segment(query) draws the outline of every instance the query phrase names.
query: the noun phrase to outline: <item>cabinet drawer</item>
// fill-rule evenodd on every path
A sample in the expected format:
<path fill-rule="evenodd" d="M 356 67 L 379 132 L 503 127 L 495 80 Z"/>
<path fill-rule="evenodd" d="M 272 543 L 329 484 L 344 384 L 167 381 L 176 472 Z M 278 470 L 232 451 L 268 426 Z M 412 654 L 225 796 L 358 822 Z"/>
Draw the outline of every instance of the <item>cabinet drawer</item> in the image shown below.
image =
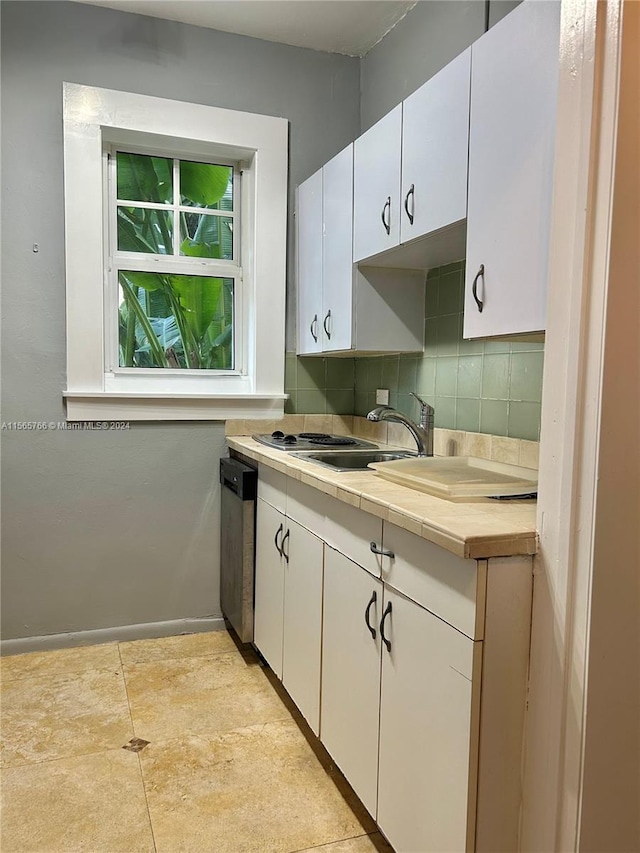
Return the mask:
<path fill-rule="evenodd" d="M 264 465 L 259 465 L 258 472 L 258 487 L 257 491 L 258 497 L 277 509 L 281 512 L 286 512 L 287 480 L 287 476 L 283 473 Z"/>
<path fill-rule="evenodd" d="M 304 484 L 297 480 L 287 478 L 286 514 L 289 518 L 297 522 L 303 527 L 310 531 L 320 538 L 324 538 L 325 519 L 330 498 L 325 494 L 310 486 Z"/>
<path fill-rule="evenodd" d="M 382 568 L 381 557 L 372 553 L 369 546 L 372 541 L 381 547 L 382 541 L 382 520 L 361 510 L 344 503 L 332 500 L 328 506 L 325 524 L 324 539 L 331 547 L 340 552 L 375 576 L 380 577 Z"/>
<path fill-rule="evenodd" d="M 486 562 L 462 559 L 431 543 L 390 523 L 385 522 L 383 539 L 384 549 L 394 552 L 394 558 L 383 557 L 382 576 L 384 581 L 472 639 L 478 640 L 483 638 L 486 579 Z"/>

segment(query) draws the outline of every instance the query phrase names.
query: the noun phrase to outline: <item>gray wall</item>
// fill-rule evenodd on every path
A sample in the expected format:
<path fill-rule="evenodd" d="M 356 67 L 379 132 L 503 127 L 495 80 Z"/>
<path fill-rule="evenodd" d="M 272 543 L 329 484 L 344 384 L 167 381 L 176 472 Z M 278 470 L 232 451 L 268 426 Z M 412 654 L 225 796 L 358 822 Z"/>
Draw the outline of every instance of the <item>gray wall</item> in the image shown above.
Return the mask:
<path fill-rule="evenodd" d="M 489 27 L 494 25 L 522 0 L 492 0 L 488 5 L 482 0 L 420 0 L 416 5 L 361 62 L 361 133 L 367 129 L 442 68 L 485 32 L 487 11 Z"/>
<path fill-rule="evenodd" d="M 290 185 L 292 189 L 359 133 L 359 60 L 275 44 L 97 7 L 61 2 L 2 2 L 3 421 L 64 421 L 62 394 L 65 384 L 65 315 L 61 84 L 68 81 L 286 117 L 290 120 Z M 222 423 L 174 423 L 170 424 L 134 424 L 125 432 L 2 431 L 3 492 L 2 635 L 5 639 L 219 614 L 218 519 L 219 506 L 218 461 L 225 448 Z"/>

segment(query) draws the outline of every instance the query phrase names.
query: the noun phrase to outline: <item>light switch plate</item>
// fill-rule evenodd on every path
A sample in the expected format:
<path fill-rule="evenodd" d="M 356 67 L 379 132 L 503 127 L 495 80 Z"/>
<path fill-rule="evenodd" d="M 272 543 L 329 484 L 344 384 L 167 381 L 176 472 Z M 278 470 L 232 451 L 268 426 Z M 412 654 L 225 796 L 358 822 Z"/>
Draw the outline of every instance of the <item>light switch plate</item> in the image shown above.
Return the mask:
<path fill-rule="evenodd" d="M 383 405 L 389 405 L 389 389 L 376 389 L 376 404 Z"/>

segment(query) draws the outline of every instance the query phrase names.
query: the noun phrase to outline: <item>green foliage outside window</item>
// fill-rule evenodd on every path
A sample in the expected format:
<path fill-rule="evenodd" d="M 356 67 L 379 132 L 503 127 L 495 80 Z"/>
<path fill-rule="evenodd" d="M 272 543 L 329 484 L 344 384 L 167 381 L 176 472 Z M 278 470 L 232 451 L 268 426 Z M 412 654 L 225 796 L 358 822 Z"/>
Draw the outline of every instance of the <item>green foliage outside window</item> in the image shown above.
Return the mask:
<path fill-rule="evenodd" d="M 233 260 L 233 217 L 222 213 L 233 213 L 233 168 L 226 166 L 184 161 L 179 162 L 179 200 L 174 205 L 173 159 L 117 152 L 117 251 L 166 256 L 174 255 L 174 244 L 179 240 L 179 256 L 186 257 Z M 148 272 L 120 269 L 118 275 L 121 297 L 119 312 L 119 362 L 122 367 L 147 367 L 193 369 L 233 369 L 233 323 L 234 279 L 222 277 Z M 154 206 L 136 206 L 137 201 Z"/>

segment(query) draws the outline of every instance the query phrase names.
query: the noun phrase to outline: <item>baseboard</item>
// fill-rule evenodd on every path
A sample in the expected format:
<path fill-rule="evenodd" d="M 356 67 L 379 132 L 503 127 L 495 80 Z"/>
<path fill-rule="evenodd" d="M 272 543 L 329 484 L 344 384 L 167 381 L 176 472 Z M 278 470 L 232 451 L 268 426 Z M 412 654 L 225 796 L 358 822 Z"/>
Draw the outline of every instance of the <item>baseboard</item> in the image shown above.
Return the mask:
<path fill-rule="evenodd" d="M 44 651 L 89 645 L 102 644 L 111 642 L 158 638 L 183 634 L 222 630 L 226 628 L 224 617 L 204 617 L 139 624 L 92 630 L 4 640 L 0 641 L 0 654 L 4 656 L 31 652 Z"/>

